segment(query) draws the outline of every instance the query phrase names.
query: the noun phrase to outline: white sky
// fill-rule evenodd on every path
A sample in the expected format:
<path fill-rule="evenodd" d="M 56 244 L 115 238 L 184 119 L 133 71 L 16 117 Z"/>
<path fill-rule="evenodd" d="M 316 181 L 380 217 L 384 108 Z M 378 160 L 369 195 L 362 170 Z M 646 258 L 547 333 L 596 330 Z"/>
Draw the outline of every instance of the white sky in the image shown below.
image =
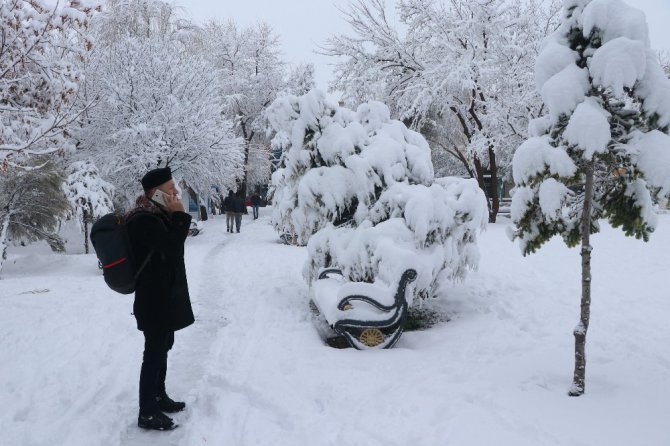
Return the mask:
<path fill-rule="evenodd" d="M 325 90 L 332 76 L 331 64 L 332 58 L 315 54 L 314 50 L 331 35 L 350 32 L 348 27 L 336 5 L 345 6 L 348 0 L 174 0 L 175 4 L 182 7 L 186 16 L 199 23 L 215 18 L 220 19 L 232 18 L 239 24 L 248 25 L 262 20 L 272 25 L 280 37 L 286 60 L 290 62 L 312 62 L 315 66 L 317 88 Z M 657 49 L 670 50 L 670 0 L 628 0 L 627 3 L 646 12 L 649 27 L 652 46 Z M 387 4 L 392 4 L 394 0 L 387 0 Z"/>

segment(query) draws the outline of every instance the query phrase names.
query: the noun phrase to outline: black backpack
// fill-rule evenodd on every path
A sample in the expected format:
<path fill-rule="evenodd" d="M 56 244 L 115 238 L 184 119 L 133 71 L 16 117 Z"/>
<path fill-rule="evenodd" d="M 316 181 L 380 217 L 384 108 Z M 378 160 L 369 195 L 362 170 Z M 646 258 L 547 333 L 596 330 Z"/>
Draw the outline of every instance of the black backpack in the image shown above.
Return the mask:
<path fill-rule="evenodd" d="M 103 270 L 103 276 L 106 283 L 112 290 L 122 294 L 129 294 L 134 293 L 137 279 L 151 258 L 153 251 L 148 254 L 146 258 L 140 265 L 134 257 L 126 225 L 139 214 L 135 214 L 127 219 L 121 214 L 111 213 L 105 215 L 96 221 L 91 228 L 90 237 L 92 244 Z"/>

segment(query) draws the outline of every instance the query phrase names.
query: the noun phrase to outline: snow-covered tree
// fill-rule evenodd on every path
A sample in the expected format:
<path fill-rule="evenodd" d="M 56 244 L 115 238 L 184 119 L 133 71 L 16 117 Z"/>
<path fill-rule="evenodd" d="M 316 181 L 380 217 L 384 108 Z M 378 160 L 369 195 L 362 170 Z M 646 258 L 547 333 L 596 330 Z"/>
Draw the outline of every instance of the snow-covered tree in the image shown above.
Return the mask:
<path fill-rule="evenodd" d="M 220 72 L 217 82 L 219 95 L 224 99 L 226 117 L 234 121 L 237 134 L 245 140 L 245 172 L 239 188 L 246 194 L 247 183 L 252 183 L 249 177 L 258 178 L 266 174 L 266 164 L 257 164 L 258 158 L 253 151 L 268 144 L 264 114 L 268 106 L 282 93 L 303 94 L 313 87 L 314 67 L 309 64 L 299 64 L 291 68 L 282 60 L 279 37 L 269 24 L 261 23 L 248 27 L 239 26 L 234 20 L 222 22 L 213 21 L 207 24 L 200 30 L 201 48 L 206 57 Z M 261 172 L 253 172 L 254 168 L 261 166 Z"/>
<path fill-rule="evenodd" d="M 389 108 L 380 102 L 364 103 L 355 111 L 330 103 L 321 92 L 315 90 L 301 97 L 289 95 L 276 100 L 268 110 L 268 119 L 285 149 L 281 167 L 273 175 L 274 223 L 279 232 L 295 234 L 298 244 L 308 243 L 309 257 L 304 274 L 309 281 L 316 279 L 319 268 L 333 266 L 341 268 L 346 276 L 355 281 L 380 282 L 393 287 L 404 270 L 411 267 L 417 270 L 416 294 L 423 297 L 437 295 L 444 280 L 462 277 L 466 269 L 475 265 L 478 259 L 475 243 L 477 233 L 486 223 L 486 205 L 484 196 L 474 180 L 452 179 L 434 180 L 429 146 L 424 138 L 399 121 L 391 120 Z"/>
<path fill-rule="evenodd" d="M 272 155 L 269 144 L 252 144 L 249 149 L 249 152 L 247 164 L 247 182 L 250 188 L 249 192 L 257 190 L 260 187 L 267 186 L 271 177 L 272 163 Z"/>
<path fill-rule="evenodd" d="M 244 141 L 244 173 L 239 189 L 246 193 L 246 186 L 248 179 L 248 165 L 252 148 L 264 144 L 263 112 L 284 88 L 286 64 L 280 59 L 280 50 L 278 37 L 270 25 L 263 22 L 251 27 L 240 27 L 233 20 L 225 22 L 210 22 L 201 29 L 204 54 L 220 73 L 215 84 L 218 88 L 217 94 L 223 99 L 225 114 L 234 122 L 237 133 Z"/>
<path fill-rule="evenodd" d="M 548 112 L 530 124 L 531 138 L 521 145 L 514 156 L 513 171 L 516 191 L 513 197 L 512 217 L 516 227 L 513 235 L 519 240 L 524 254 L 532 253 L 553 236 L 560 235 L 571 248 L 581 243 L 582 271 L 581 318 L 575 330 L 575 370 L 570 396 L 583 395 L 585 388 L 585 342 L 589 323 L 592 279 L 590 235 L 599 231 L 599 220 L 604 219 L 615 227 L 621 227 L 626 235 L 647 240 L 657 224 L 652 200 L 656 195 L 670 195 L 670 82 L 659 66 L 656 55 L 650 48 L 648 31 L 644 14 L 618 0 L 566 0 L 561 28 L 548 39 L 536 63 L 535 78 Z"/>
<path fill-rule="evenodd" d="M 86 68 L 86 94 L 98 102 L 83 118 L 78 135 L 82 156 L 93 158 L 103 177 L 114 184 L 127 203 L 131 202 L 139 188 L 139 179 L 147 170 L 160 166 L 170 165 L 175 175 L 195 190 L 208 193 L 213 185 L 232 187 L 241 174 L 244 160 L 243 142 L 234 135 L 233 122 L 224 115 L 225 105 L 216 86 L 222 74 L 203 55 L 190 47 L 193 32 L 180 22 L 172 24 L 170 9 L 165 2 L 143 2 L 139 0 L 126 0 L 112 3 L 93 23 L 96 39 L 96 47 Z M 130 5 L 143 11 L 146 21 L 119 21 L 117 15 L 123 17 Z"/>
<path fill-rule="evenodd" d="M 495 222 L 499 200 L 497 188 L 485 185 L 489 177 L 492 185 L 507 174 L 513 151 L 524 138 L 528 119 L 541 105 L 531 85 L 531 67 L 542 37 L 546 36 L 553 20 L 551 2 L 493 0 L 477 1 L 401 0 L 397 2 L 397 11 L 403 28 L 402 32 L 390 21 L 384 0 L 354 0 L 346 16 L 354 34 L 335 37 L 328 42 L 324 53 L 345 58 L 337 66 L 333 88 L 344 92 L 344 97 L 350 104 L 366 100 L 379 100 L 394 105 L 393 114 L 427 136 L 434 147 L 442 149 L 471 176 L 476 178 L 490 200 L 490 219 Z M 446 126 L 452 131 L 441 131 Z"/>
<path fill-rule="evenodd" d="M 84 236 L 84 243 L 85 253 L 89 254 L 89 226 L 95 219 L 113 211 L 113 205 L 114 187 L 100 177 L 97 167 L 91 161 L 79 161 L 71 164 L 68 169 L 68 174 L 63 184 L 63 188 L 66 197 L 70 203 L 77 223 Z"/>
<path fill-rule="evenodd" d="M 314 65 L 309 63 L 299 64 L 292 67 L 288 75 L 287 84 L 285 88 L 287 93 L 297 95 L 303 95 L 315 88 L 314 71 Z"/>
<path fill-rule="evenodd" d="M 43 0 L 13 0 L 0 2 L 0 25 L 2 37 L 0 41 L 0 171 L 6 172 L 11 166 L 21 165 L 31 157 L 68 151 L 74 148 L 68 134 L 68 128 L 81 111 L 76 100 L 82 73 L 73 62 L 75 58 L 84 58 L 91 45 L 84 35 L 96 6 L 94 2 L 78 0 L 68 0 L 57 4 Z M 7 205 L 0 201 L 0 206 Z"/>
<path fill-rule="evenodd" d="M 670 77 L 670 52 L 666 51 L 659 51 L 658 53 L 658 57 L 659 63 L 661 67 L 668 77 Z"/>
<path fill-rule="evenodd" d="M 64 248 L 64 243 L 57 233 L 61 222 L 68 214 L 70 210 L 69 204 L 64 195 L 61 187 L 63 180 L 62 173 L 55 164 L 42 155 L 33 157 L 19 168 L 13 167 L 4 172 L 0 184 L 0 238 L 0 271 L 6 256 L 6 250 L 10 240 L 15 243 L 24 241 L 31 242 L 44 239 L 54 251 L 62 252 Z"/>

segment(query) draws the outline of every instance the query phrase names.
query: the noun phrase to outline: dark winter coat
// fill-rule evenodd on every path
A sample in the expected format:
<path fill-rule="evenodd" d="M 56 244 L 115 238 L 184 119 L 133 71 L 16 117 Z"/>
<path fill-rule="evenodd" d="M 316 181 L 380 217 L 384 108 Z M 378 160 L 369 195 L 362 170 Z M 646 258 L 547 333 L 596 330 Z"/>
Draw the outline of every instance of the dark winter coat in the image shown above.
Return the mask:
<path fill-rule="evenodd" d="M 223 201 L 223 212 L 236 212 L 234 211 L 234 207 L 235 197 L 232 195 L 228 195 Z"/>
<path fill-rule="evenodd" d="M 160 330 L 177 331 L 190 325 L 195 321 L 189 295 L 184 260 L 184 245 L 191 222 L 191 216 L 183 212 L 176 212 L 169 214 L 148 203 L 140 198 L 137 202 L 143 206 L 134 210 L 137 214 L 128 224 L 128 231 L 133 252 L 138 262 L 143 262 L 152 250 L 154 251 L 149 262 L 136 281 L 135 301 L 133 307 L 138 329 L 143 331 Z"/>
<path fill-rule="evenodd" d="M 254 206 L 260 206 L 261 202 L 260 196 L 256 194 L 255 194 L 251 196 L 251 204 Z"/>
<path fill-rule="evenodd" d="M 244 202 L 243 198 L 239 197 L 240 196 L 235 196 L 234 199 L 232 209 L 233 207 L 233 212 L 238 213 L 246 213 L 247 210 Z"/>

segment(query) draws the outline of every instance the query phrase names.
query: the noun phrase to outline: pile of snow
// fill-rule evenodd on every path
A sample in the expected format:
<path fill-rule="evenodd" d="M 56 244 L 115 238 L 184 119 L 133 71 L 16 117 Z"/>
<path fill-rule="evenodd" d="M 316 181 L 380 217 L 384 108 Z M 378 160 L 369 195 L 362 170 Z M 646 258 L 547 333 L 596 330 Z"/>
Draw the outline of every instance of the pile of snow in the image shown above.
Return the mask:
<path fill-rule="evenodd" d="M 382 351 L 338 350 L 325 346 L 312 324 L 306 300 L 309 291 L 299 272 L 307 249 L 279 244 L 269 222 L 270 208 L 262 208 L 259 221 L 245 215 L 240 235 L 225 232 L 225 218 L 218 215 L 205 222 L 206 232 L 186 242 L 186 265 L 196 324 L 176 333 L 168 364 L 167 387 L 170 396 L 187 402 L 187 410 L 173 415 L 181 427 L 171 432 L 146 432 L 137 428 L 137 390 L 144 339 L 132 315 L 132 297 L 115 294 L 105 286 L 94 256 L 56 255 L 43 242 L 38 253 L 30 247 L 11 247 L 0 289 L 0 387 L 2 444 L 27 446 L 268 445 L 283 446 L 388 445 L 667 446 L 670 442 L 667 419 L 670 408 L 670 361 L 668 357 L 670 301 L 667 297 L 667 248 L 670 244 L 670 215 L 662 215 L 652 244 L 624 238 L 608 225 L 592 240 L 599 255 L 593 263 L 593 313 L 587 347 L 589 369 L 587 393 L 577 400 L 566 395 L 571 379 L 574 342 L 570 334 L 576 322 L 580 296 L 579 251 L 554 240 L 533 257 L 522 257 L 505 236 L 506 223 L 492 224 L 480 237 L 481 263 L 470 279 L 449 288 L 449 299 L 428 302 L 451 319 L 428 330 L 405 332 L 394 349 Z"/>

